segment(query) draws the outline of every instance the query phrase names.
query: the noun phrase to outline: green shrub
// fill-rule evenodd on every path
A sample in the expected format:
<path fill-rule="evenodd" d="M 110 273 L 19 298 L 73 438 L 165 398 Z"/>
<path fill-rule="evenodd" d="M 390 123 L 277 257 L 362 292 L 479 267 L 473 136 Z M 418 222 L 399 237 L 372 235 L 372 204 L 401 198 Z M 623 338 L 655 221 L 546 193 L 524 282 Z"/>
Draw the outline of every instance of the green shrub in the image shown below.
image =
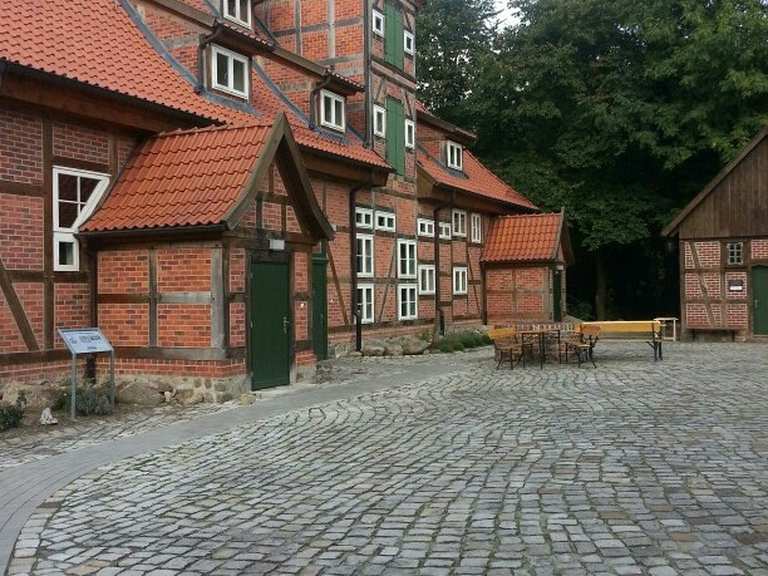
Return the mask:
<path fill-rule="evenodd" d="M 441 339 L 436 347 L 442 352 L 448 353 L 456 351 L 462 351 L 466 349 L 471 349 L 488 345 L 491 343 L 490 338 L 485 334 L 473 331 L 463 331 L 450 334 Z"/>
<path fill-rule="evenodd" d="M 100 387 L 92 385 L 82 385 L 77 388 L 76 395 L 76 413 L 80 416 L 89 416 L 93 415 L 100 416 L 112 414 L 113 411 L 108 391 Z M 71 388 L 68 388 L 62 395 L 61 401 L 56 403 L 64 408 L 68 414 L 71 409 Z"/>
<path fill-rule="evenodd" d="M 0 432 L 13 428 L 18 427 L 22 421 L 27 402 L 25 394 L 22 391 L 17 398 L 14 404 L 7 404 L 0 403 Z"/>

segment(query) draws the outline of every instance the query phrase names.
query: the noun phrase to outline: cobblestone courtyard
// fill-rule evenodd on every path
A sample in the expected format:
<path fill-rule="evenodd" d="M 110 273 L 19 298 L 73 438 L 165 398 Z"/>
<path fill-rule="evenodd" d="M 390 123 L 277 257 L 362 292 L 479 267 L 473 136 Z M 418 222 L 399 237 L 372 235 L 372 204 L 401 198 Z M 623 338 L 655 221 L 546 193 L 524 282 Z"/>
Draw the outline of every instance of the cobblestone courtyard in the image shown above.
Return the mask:
<path fill-rule="evenodd" d="M 597 369 L 571 367 L 494 371 L 489 351 L 468 355 L 453 373 L 414 384 L 401 375 L 403 386 L 296 411 L 98 468 L 56 493 L 33 514 L 18 540 L 10 574 L 174 575 L 179 574 L 624 574 L 728 576 L 734 574 L 768 575 L 768 348 L 755 345 L 669 345 L 665 362 L 654 365 L 644 344 L 600 343 Z"/>

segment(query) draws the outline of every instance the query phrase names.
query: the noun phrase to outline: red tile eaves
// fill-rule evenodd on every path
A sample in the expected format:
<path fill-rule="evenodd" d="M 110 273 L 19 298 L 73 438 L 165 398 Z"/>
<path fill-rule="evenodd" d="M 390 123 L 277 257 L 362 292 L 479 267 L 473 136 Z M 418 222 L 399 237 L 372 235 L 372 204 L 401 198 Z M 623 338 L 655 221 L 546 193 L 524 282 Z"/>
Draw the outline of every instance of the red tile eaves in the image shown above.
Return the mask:
<path fill-rule="evenodd" d="M 482 257 L 482 262 L 487 263 L 542 262 L 556 260 L 562 235 L 564 223 L 564 215 L 560 213 L 549 213 L 545 214 L 519 215 L 500 217 L 494 220 L 489 231 Z"/>

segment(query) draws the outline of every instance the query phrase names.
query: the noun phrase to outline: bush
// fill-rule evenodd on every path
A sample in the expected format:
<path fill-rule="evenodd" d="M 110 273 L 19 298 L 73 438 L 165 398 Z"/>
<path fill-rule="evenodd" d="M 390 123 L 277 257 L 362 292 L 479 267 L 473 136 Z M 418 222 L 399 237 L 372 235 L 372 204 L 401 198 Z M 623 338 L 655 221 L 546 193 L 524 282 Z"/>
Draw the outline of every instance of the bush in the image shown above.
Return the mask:
<path fill-rule="evenodd" d="M 108 391 L 102 388 L 94 385 L 82 385 L 77 388 L 76 395 L 76 413 L 80 416 L 89 416 L 93 415 L 100 416 L 112 414 L 113 411 Z M 70 398 L 71 388 L 67 388 L 63 393 L 61 399 L 54 406 L 63 408 L 68 413 L 70 412 L 71 402 Z"/>
<path fill-rule="evenodd" d="M 0 403 L 0 432 L 13 428 L 18 427 L 23 418 L 26 405 L 26 396 L 22 391 L 17 398 L 15 404 L 4 404 Z"/>
<path fill-rule="evenodd" d="M 485 334 L 473 331 L 464 331 L 450 334 L 441 339 L 437 347 L 442 352 L 447 353 L 485 346 L 491 343 L 490 338 Z"/>

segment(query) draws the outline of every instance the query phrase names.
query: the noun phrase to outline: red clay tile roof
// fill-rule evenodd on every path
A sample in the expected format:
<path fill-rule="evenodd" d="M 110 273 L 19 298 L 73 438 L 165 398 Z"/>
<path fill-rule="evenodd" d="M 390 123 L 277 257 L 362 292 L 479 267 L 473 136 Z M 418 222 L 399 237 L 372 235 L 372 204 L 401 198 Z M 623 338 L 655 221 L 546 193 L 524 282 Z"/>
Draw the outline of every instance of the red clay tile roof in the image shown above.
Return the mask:
<path fill-rule="evenodd" d="M 528 209 L 537 210 L 536 206 L 525 197 L 507 184 L 481 163 L 472 153 L 465 149 L 463 156 L 464 173 L 450 170 L 443 166 L 430 154 L 424 150 L 419 150 L 417 157 L 418 163 L 437 184 L 462 191 L 511 204 Z"/>
<path fill-rule="evenodd" d="M 543 214 L 506 216 L 493 219 L 488 235 L 481 260 L 486 263 L 495 263 L 545 261 L 553 261 L 557 259 L 559 244 L 562 237 L 564 222 L 564 217 L 562 213 L 549 213 Z"/>
<path fill-rule="evenodd" d="M 149 102 L 213 119 L 222 119 L 229 116 L 223 108 L 206 101 L 194 92 L 194 87 L 180 76 L 148 42 L 123 9 L 113 0 L 44 0 L 46 1 L 0 2 L 0 21 L 2 25 L 0 36 L 0 59 L 13 63 L 140 99 Z"/>
<path fill-rule="evenodd" d="M 252 125 L 208 128 L 160 134 L 148 140 L 126 166 L 106 200 L 80 230 L 90 232 L 101 231 L 219 224 L 238 198 L 246 183 L 261 153 L 264 143 L 270 132 L 271 125 Z"/>

